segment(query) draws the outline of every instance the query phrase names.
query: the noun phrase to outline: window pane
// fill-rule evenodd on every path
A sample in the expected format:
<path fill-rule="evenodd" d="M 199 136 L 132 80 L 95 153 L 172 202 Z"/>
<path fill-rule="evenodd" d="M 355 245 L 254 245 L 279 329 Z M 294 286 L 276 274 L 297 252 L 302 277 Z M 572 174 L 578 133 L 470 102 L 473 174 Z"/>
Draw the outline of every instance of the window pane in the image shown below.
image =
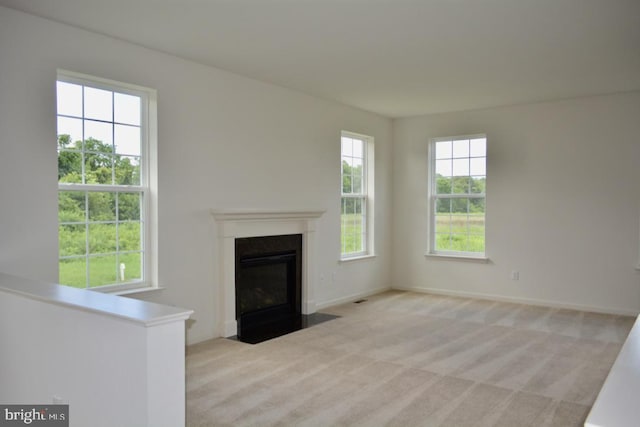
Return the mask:
<path fill-rule="evenodd" d="M 70 83 L 58 81 L 57 84 L 57 113 L 61 115 L 66 115 L 80 117 L 82 116 L 82 86 Z"/>
<path fill-rule="evenodd" d="M 89 223 L 88 227 L 89 253 L 92 254 L 101 254 L 115 252 L 116 250 L 116 223 Z"/>
<path fill-rule="evenodd" d="M 470 190 L 470 178 L 467 176 L 463 176 L 459 177 L 453 177 L 452 179 L 453 187 L 452 192 L 455 194 L 468 194 Z"/>
<path fill-rule="evenodd" d="M 436 194 L 451 194 L 452 188 L 452 178 L 448 177 L 437 176 L 436 179 L 437 180 L 436 185 Z"/>
<path fill-rule="evenodd" d="M 346 194 L 352 193 L 353 191 L 352 182 L 353 184 L 352 171 L 353 170 L 352 163 L 352 158 L 343 158 L 342 163 L 342 170 L 343 188 L 342 192 Z"/>
<path fill-rule="evenodd" d="M 468 205 L 469 199 L 463 198 L 458 198 L 454 199 L 451 199 L 451 211 L 452 213 L 461 214 L 467 214 L 468 212 Z"/>
<path fill-rule="evenodd" d="M 140 97 L 121 93 L 114 93 L 114 121 L 122 123 L 140 126 L 141 106 L 141 102 Z"/>
<path fill-rule="evenodd" d="M 363 198 L 354 198 L 342 197 L 341 230 L 341 244 L 343 253 L 354 253 L 364 251 L 364 246 L 363 233 L 365 229 L 364 216 L 365 207 Z"/>
<path fill-rule="evenodd" d="M 141 210 L 141 206 L 142 196 L 140 193 L 118 193 L 118 219 L 121 221 L 139 221 L 141 218 L 140 214 Z"/>
<path fill-rule="evenodd" d="M 453 250 L 451 247 L 450 236 L 452 236 L 448 233 L 444 234 L 436 234 L 435 243 L 435 249 L 441 251 L 446 251 Z"/>
<path fill-rule="evenodd" d="M 364 157 L 363 150 L 363 140 L 353 139 L 353 156 L 357 158 L 362 158 Z"/>
<path fill-rule="evenodd" d="M 353 193 L 358 194 L 359 194 L 363 193 L 362 182 L 362 176 L 358 174 L 358 175 L 353 176 L 353 181 L 352 179 L 353 185 Z"/>
<path fill-rule="evenodd" d="M 77 225 L 59 225 L 59 256 L 62 257 L 84 255 L 86 252 L 86 226 L 82 223 Z"/>
<path fill-rule="evenodd" d="M 84 87 L 84 115 L 86 118 L 100 120 L 109 121 L 113 121 L 113 115 L 112 92 L 100 89 L 89 87 Z"/>
<path fill-rule="evenodd" d="M 141 153 L 141 139 L 140 128 L 135 126 L 115 125 L 115 145 L 117 154 L 123 154 L 139 156 Z"/>
<path fill-rule="evenodd" d="M 115 194 L 108 192 L 88 192 L 89 210 L 89 221 L 116 221 L 115 204 Z"/>
<path fill-rule="evenodd" d="M 79 119 L 64 117 L 57 117 L 57 125 L 58 143 L 60 148 L 81 149 L 81 144 L 76 145 L 76 142 L 83 140 L 83 121 Z M 61 138 L 62 135 L 68 135 L 70 138 Z"/>
<path fill-rule="evenodd" d="M 69 222 L 84 222 L 86 218 L 85 212 L 86 214 L 85 192 L 81 191 L 59 191 L 58 196 L 58 215 L 60 223 Z"/>
<path fill-rule="evenodd" d="M 135 253 L 121 254 L 119 258 L 118 273 L 118 282 L 129 282 L 131 281 L 142 280 L 142 253 Z"/>
<path fill-rule="evenodd" d="M 484 234 L 480 235 L 469 235 L 469 238 L 467 247 L 469 252 L 485 252 L 485 238 Z"/>
<path fill-rule="evenodd" d="M 451 215 L 451 233 L 462 233 L 466 234 L 468 231 L 468 219 L 466 213 L 455 213 Z"/>
<path fill-rule="evenodd" d="M 457 141 L 453 141 L 453 158 L 462 158 L 469 157 L 469 140 L 455 140 Z"/>
<path fill-rule="evenodd" d="M 452 161 L 450 160 L 437 160 L 436 163 L 436 174 L 445 177 L 451 177 L 452 175 Z"/>
<path fill-rule="evenodd" d="M 451 212 L 451 199 L 440 199 L 436 200 L 436 212 L 439 213 L 447 213 L 447 214 Z"/>
<path fill-rule="evenodd" d="M 469 161 L 468 157 L 463 159 L 455 159 L 452 161 L 453 165 L 453 176 L 468 176 L 469 174 Z"/>
<path fill-rule="evenodd" d="M 466 233 L 464 234 L 451 234 L 450 237 L 449 246 L 447 250 L 459 252 L 468 252 L 468 237 Z"/>
<path fill-rule="evenodd" d="M 341 142 L 341 150 L 342 156 L 346 156 L 350 157 L 353 156 L 353 142 L 352 138 L 342 137 Z"/>
<path fill-rule="evenodd" d="M 470 157 L 486 157 L 486 138 L 480 138 L 478 139 L 472 139 L 470 142 Z"/>
<path fill-rule="evenodd" d="M 117 279 L 117 259 L 116 255 L 108 255 L 106 256 L 101 256 L 89 257 L 89 287 L 101 286 L 116 283 Z"/>
<path fill-rule="evenodd" d="M 474 214 L 485 214 L 485 202 L 484 198 L 480 198 L 476 199 L 472 198 L 473 199 L 469 199 L 469 213 Z"/>
<path fill-rule="evenodd" d="M 436 145 L 436 159 L 447 159 L 452 157 L 452 142 L 450 141 L 439 141 L 441 142 L 436 142 L 435 147 Z"/>
<path fill-rule="evenodd" d="M 77 151 L 72 151 L 62 150 L 58 152 L 58 178 L 59 182 L 68 183 L 82 183 L 82 153 Z"/>
<path fill-rule="evenodd" d="M 484 235 L 485 231 L 485 215 L 482 213 L 478 214 L 470 214 L 468 219 L 469 223 L 469 233 L 471 234 Z"/>
<path fill-rule="evenodd" d="M 85 159 L 85 167 L 84 171 L 85 175 L 85 183 L 90 184 L 106 184 L 108 185 L 113 183 L 113 166 L 114 156 L 109 154 L 97 153 L 85 153 L 84 157 Z"/>
<path fill-rule="evenodd" d="M 86 273 L 86 258 L 82 257 L 83 258 L 63 259 L 59 261 L 59 282 L 62 284 L 79 288 L 87 288 Z"/>
<path fill-rule="evenodd" d="M 436 215 L 435 220 L 436 227 L 435 232 L 438 233 L 449 233 L 451 230 L 451 216 L 448 214 L 444 214 L 440 215 Z"/>
<path fill-rule="evenodd" d="M 470 161 L 470 174 L 473 175 L 477 175 L 481 176 L 486 175 L 486 159 L 484 158 L 471 158 Z"/>
<path fill-rule="evenodd" d="M 115 156 L 115 180 L 117 185 L 141 185 L 140 164 L 140 158 L 133 156 Z"/>
<path fill-rule="evenodd" d="M 141 244 L 141 222 L 124 222 L 118 224 L 118 251 L 139 251 L 142 249 Z"/>
<path fill-rule="evenodd" d="M 84 127 L 85 151 L 96 151 L 108 153 L 112 153 L 113 151 L 112 145 L 113 141 L 113 126 L 111 123 L 107 123 L 90 120 L 84 120 Z"/>
<path fill-rule="evenodd" d="M 471 178 L 471 193 L 475 193 L 477 194 L 486 192 L 486 177 L 482 176 L 476 176 Z"/>

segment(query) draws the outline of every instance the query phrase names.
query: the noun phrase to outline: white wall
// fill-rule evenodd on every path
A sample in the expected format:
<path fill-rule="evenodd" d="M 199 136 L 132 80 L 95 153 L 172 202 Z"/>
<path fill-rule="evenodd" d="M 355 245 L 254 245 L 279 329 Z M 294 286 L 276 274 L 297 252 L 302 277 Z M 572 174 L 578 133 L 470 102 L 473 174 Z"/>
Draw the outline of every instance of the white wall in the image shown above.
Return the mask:
<path fill-rule="evenodd" d="M 389 119 L 194 63 L 116 40 L 0 7 L 0 201 L 0 271 L 50 281 L 57 281 L 57 237 L 55 85 L 56 69 L 60 68 L 158 89 L 159 152 L 159 283 L 167 289 L 143 298 L 196 310 L 186 336 L 191 343 L 213 337 L 216 329 L 214 308 L 218 276 L 213 267 L 215 237 L 209 210 L 213 208 L 320 208 L 328 210 L 317 224 L 318 276 L 325 277 L 315 295 L 320 304 L 390 286 L 391 150 L 392 123 Z M 340 130 L 346 130 L 373 136 L 376 144 L 376 259 L 339 265 Z"/>
<path fill-rule="evenodd" d="M 56 398 L 70 407 L 70 427 L 152 426 L 183 427 L 185 420 L 185 387 L 184 320 L 180 320 L 149 326 L 80 307 L 71 307 L 49 302 L 39 295 L 31 297 L 0 290 L 0 337 L 2 344 L 0 355 L 0 401 L 4 404 L 51 404 Z"/>
<path fill-rule="evenodd" d="M 393 266 L 394 287 L 437 290 L 455 294 L 480 295 L 625 313 L 637 313 L 640 309 L 640 273 L 634 269 L 638 261 L 640 205 L 640 92 L 402 119 L 394 121 L 394 243 Z M 427 258 L 427 147 L 429 138 L 486 132 L 488 136 L 488 155 L 486 249 L 491 262 L 484 264 Z M 520 272 L 520 281 L 509 280 L 512 269 Z"/>

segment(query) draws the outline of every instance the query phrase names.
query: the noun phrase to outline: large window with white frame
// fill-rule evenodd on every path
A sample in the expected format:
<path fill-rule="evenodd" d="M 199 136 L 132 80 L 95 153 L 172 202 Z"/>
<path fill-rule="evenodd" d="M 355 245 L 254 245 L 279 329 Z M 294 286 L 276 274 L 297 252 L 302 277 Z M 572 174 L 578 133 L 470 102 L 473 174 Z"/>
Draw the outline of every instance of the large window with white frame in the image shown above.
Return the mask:
<path fill-rule="evenodd" d="M 341 135 L 341 253 L 341 259 L 361 257 L 373 254 L 373 167 L 373 137 L 343 131 Z"/>
<path fill-rule="evenodd" d="M 486 178 L 486 153 L 487 141 L 486 134 L 454 137 L 436 138 L 431 140 L 429 154 L 430 162 L 430 254 L 477 257 L 485 257 Z"/>
<path fill-rule="evenodd" d="M 58 217 L 59 227 L 59 283 L 73 287 L 118 291 L 133 288 L 154 286 L 152 259 L 152 221 L 155 204 L 152 200 L 152 187 L 155 180 L 155 166 L 152 153 L 155 149 L 155 91 L 135 86 L 59 70 L 57 80 Z"/>

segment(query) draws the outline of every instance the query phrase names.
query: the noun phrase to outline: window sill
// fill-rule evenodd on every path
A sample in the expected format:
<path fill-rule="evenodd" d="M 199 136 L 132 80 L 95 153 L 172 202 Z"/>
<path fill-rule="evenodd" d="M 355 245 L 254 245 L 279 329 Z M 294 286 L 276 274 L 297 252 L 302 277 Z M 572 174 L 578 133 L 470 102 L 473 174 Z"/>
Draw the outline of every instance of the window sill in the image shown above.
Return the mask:
<path fill-rule="evenodd" d="M 429 253 L 425 253 L 425 257 L 437 259 L 456 261 L 474 262 L 481 263 L 489 263 L 489 258 L 485 256 L 458 255 L 446 254 Z"/>
<path fill-rule="evenodd" d="M 166 289 L 162 287 L 153 287 L 149 286 L 147 287 L 133 288 L 120 290 L 116 289 L 105 290 L 93 289 L 90 290 L 95 291 L 102 293 L 121 296 L 125 296 L 137 294 L 153 292 L 160 291 Z"/>
<path fill-rule="evenodd" d="M 345 258 L 341 258 L 337 261 L 340 263 L 347 263 L 349 262 L 363 260 L 376 258 L 376 254 L 368 254 L 366 255 L 362 255 Z"/>

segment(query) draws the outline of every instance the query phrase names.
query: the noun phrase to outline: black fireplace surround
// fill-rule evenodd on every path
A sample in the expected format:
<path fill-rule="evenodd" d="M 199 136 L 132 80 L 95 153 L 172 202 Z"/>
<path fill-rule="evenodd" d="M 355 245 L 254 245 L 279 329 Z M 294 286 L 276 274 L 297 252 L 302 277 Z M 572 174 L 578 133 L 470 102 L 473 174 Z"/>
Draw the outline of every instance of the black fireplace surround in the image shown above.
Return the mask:
<path fill-rule="evenodd" d="M 236 298 L 236 318 L 238 322 L 238 340 L 255 343 L 287 333 L 300 328 L 301 319 L 302 281 L 302 234 L 241 238 L 235 239 L 235 276 Z"/>

